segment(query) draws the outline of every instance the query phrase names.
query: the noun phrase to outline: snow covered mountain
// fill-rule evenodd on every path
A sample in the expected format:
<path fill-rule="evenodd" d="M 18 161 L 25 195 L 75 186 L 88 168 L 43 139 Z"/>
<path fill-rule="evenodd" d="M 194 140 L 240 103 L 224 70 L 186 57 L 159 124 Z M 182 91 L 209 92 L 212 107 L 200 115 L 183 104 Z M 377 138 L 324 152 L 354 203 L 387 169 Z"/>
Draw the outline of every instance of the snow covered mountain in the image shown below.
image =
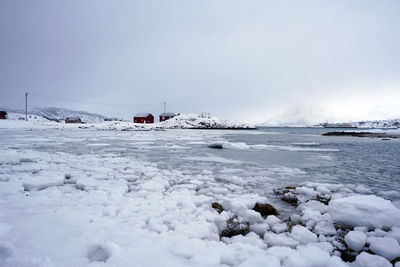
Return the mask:
<path fill-rule="evenodd" d="M 69 117 L 80 117 L 83 122 L 90 123 L 102 122 L 106 117 L 102 115 L 88 112 L 55 107 L 49 107 L 47 108 L 33 108 L 27 113 L 34 119 L 38 119 L 38 117 L 42 117 L 49 120 L 53 120 L 62 121 Z M 18 109 L 0 108 L 2 110 L 7 111 L 9 118 L 14 119 L 20 119 L 18 118 L 25 119 L 25 111 Z M 37 116 L 35 118 L 31 116 Z"/>
<path fill-rule="evenodd" d="M 366 120 L 362 121 L 352 120 L 345 120 L 342 118 L 336 117 L 333 113 L 335 112 L 327 112 L 327 110 L 315 105 L 301 105 L 299 106 L 293 107 L 287 110 L 283 113 L 259 125 L 260 126 L 277 126 L 300 127 L 304 127 L 317 126 L 327 122 L 332 123 L 347 124 L 351 124 L 360 128 L 400 128 L 400 118 L 395 119 L 375 120 Z M 392 118 L 398 114 L 394 108 L 392 113 L 387 113 L 384 118 Z"/>
<path fill-rule="evenodd" d="M 290 108 L 281 114 L 277 116 L 272 118 L 265 122 L 260 124 L 260 126 L 282 126 L 303 127 L 312 126 L 328 121 L 337 121 L 330 114 L 320 107 L 316 106 L 304 105 L 300 105 L 295 107 Z"/>

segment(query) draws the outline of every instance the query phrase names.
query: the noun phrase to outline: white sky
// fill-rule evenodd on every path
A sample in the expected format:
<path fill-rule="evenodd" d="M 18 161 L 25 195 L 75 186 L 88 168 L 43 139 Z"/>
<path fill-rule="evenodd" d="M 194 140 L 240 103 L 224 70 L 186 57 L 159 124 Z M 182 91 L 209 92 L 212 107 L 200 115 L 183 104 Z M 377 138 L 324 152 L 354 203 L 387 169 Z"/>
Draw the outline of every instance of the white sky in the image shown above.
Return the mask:
<path fill-rule="evenodd" d="M 2 0 L 0 4 L 0 105 L 23 108 L 25 91 L 62 98 L 77 99 L 87 102 L 148 104 L 166 101 L 169 111 L 184 112 L 208 112 L 219 117 L 262 122 L 300 106 L 323 111 L 331 118 L 342 120 L 380 119 L 400 116 L 400 1 L 394 1 L 210 1 L 101 1 L 97 0 L 79 1 L 22 1 Z M 109 106 L 78 103 L 33 96 L 29 99 L 32 106 L 54 106 L 81 109 L 106 115 L 130 118 L 134 113 L 148 111 L 157 114 L 162 111 L 162 105 Z"/>

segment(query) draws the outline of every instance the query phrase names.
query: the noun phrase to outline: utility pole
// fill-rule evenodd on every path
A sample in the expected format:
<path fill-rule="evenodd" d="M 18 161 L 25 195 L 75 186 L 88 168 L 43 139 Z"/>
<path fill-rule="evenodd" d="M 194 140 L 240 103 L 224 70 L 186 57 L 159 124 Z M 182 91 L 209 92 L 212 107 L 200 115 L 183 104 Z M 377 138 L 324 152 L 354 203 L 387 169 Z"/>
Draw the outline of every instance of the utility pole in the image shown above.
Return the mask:
<path fill-rule="evenodd" d="M 28 92 L 26 92 L 25 95 L 25 108 L 26 122 L 27 120 L 27 106 L 28 96 Z"/>
<path fill-rule="evenodd" d="M 166 102 L 164 102 L 164 113 L 166 113 Z"/>

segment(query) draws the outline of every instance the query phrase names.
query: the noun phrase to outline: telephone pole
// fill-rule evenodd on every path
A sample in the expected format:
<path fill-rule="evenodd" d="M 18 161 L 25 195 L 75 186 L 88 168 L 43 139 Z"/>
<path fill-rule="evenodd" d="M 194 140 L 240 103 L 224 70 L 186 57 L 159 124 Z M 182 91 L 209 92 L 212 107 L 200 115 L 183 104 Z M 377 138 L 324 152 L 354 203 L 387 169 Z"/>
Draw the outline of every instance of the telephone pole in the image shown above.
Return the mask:
<path fill-rule="evenodd" d="M 166 102 L 164 100 L 164 113 L 166 113 Z"/>
<path fill-rule="evenodd" d="M 26 122 L 27 120 L 27 106 L 28 96 L 28 92 L 26 92 L 25 95 L 25 108 Z"/>

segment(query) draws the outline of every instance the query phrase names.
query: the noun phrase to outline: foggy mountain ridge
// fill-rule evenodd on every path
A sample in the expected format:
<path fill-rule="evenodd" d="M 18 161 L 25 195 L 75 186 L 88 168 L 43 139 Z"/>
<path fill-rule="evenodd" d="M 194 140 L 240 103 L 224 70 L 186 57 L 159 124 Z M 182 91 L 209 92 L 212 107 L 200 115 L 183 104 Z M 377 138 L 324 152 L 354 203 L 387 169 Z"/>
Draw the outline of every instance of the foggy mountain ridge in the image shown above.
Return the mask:
<path fill-rule="evenodd" d="M 387 128 L 400 127 L 400 116 L 397 118 L 389 118 L 388 114 L 383 115 L 388 119 L 366 120 L 344 120 L 337 117 L 327 111 L 319 106 L 299 105 L 300 106 L 293 107 L 285 111 L 285 112 L 266 121 L 263 123 L 257 125 L 262 126 L 279 126 L 298 127 L 302 127 L 317 126 L 327 122 L 332 123 L 350 123 L 358 127 L 365 128 Z M 399 113 L 393 112 L 391 114 L 397 114 Z"/>

